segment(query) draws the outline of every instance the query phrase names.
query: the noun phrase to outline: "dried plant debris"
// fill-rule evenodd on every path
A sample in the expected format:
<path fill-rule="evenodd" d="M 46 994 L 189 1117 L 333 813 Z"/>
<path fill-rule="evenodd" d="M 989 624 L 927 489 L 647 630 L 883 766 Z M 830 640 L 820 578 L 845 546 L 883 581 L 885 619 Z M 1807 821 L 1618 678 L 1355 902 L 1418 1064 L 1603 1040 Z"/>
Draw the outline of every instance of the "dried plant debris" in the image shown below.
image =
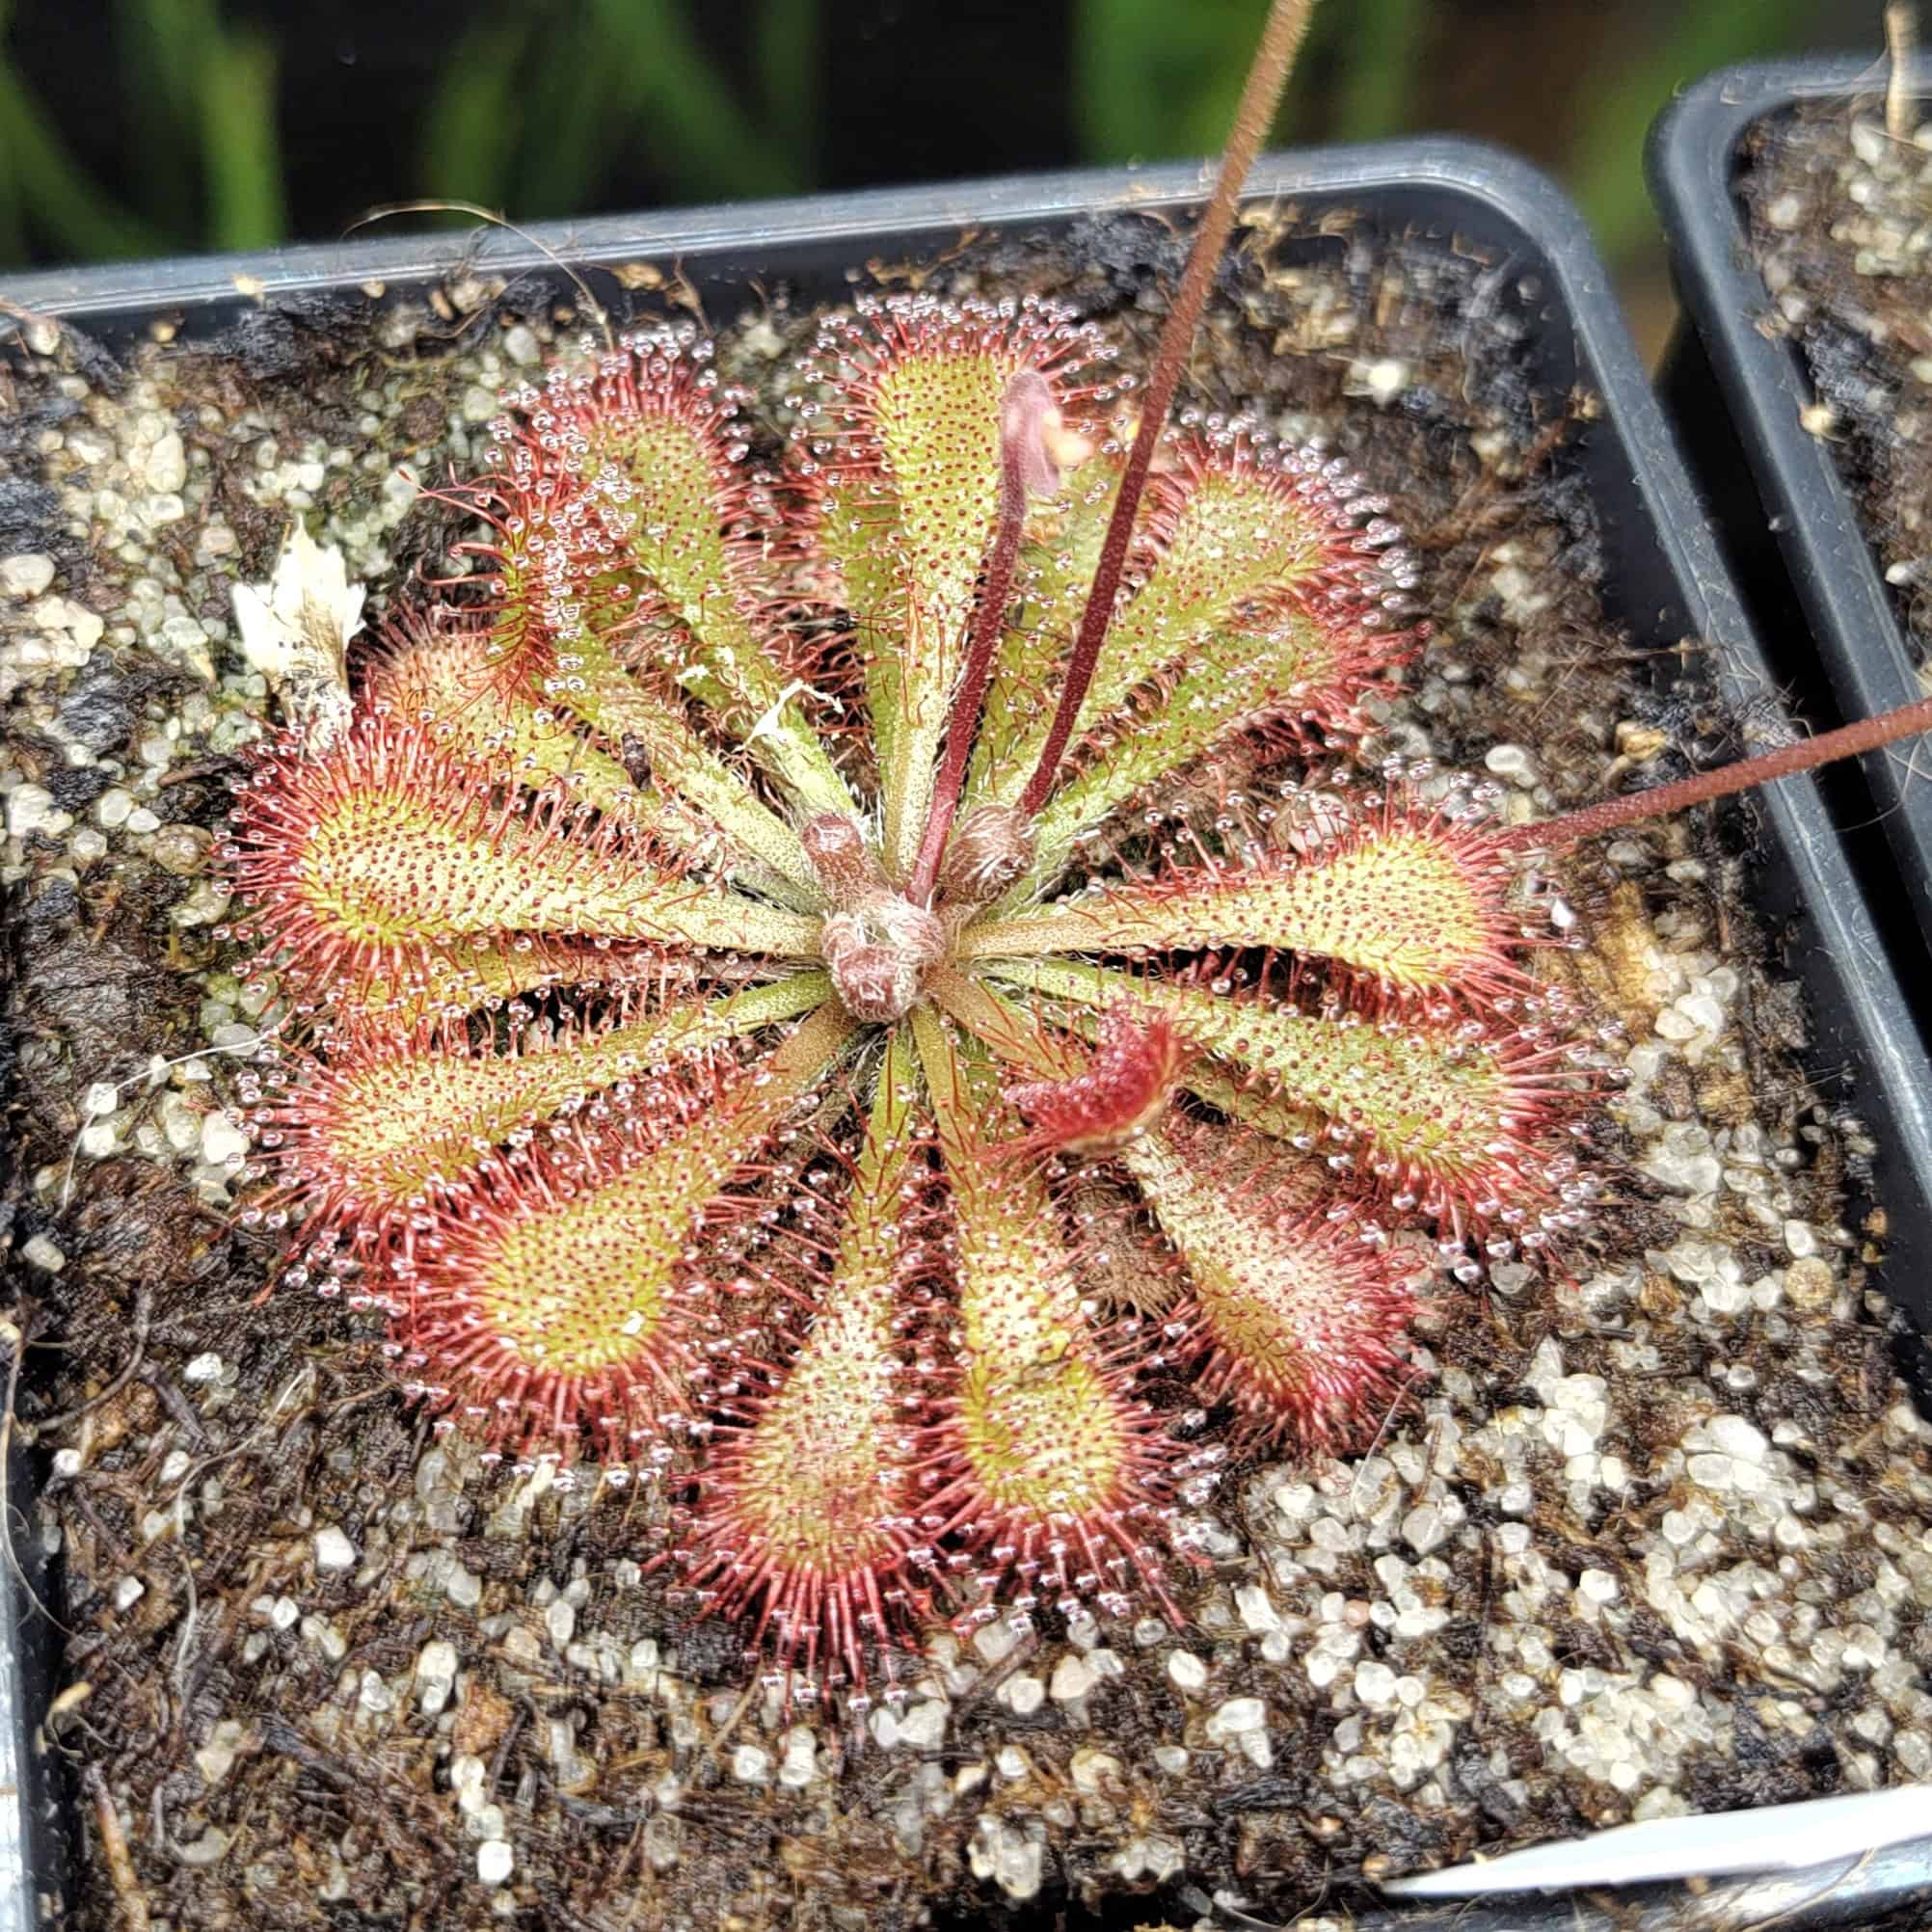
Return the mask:
<path fill-rule="evenodd" d="M 1851 101 L 1811 103 L 1757 123 L 1748 138 L 1741 190 L 1748 209 L 1752 246 L 1772 296 L 1771 323 L 1801 348 L 1816 392 L 1801 419 L 1827 445 L 1861 507 L 1870 540 L 1921 672 L 1932 650 L 1932 118 L 1903 140 L 1887 132 L 1884 98 L 1876 94 Z"/>
<path fill-rule="evenodd" d="M 681 1617 L 649 1564 L 665 1504 L 650 1487 L 485 1459 L 398 1396 L 370 1313 L 270 1282 L 279 1249 L 233 1218 L 244 1142 L 224 1113 L 282 1012 L 273 983 L 236 979 L 207 849 L 238 752 L 271 729 L 268 685 L 241 656 L 231 589 L 267 581 L 295 517 L 373 593 L 445 569 L 460 519 L 425 520 L 407 478 L 470 463 L 502 387 L 577 331 L 471 285 L 426 309 L 305 315 L 211 351 L 148 344 L 112 380 L 69 339 L 29 338 L 13 351 L 16 490 L 0 662 L 12 711 L 5 775 L 14 1125 L 29 1148 L 11 1197 L 17 1326 L 34 1341 L 18 1407 L 38 1434 L 45 1489 L 30 1524 L 58 1561 L 66 1679 L 47 1732 L 83 1840 L 58 1921 L 75 1927 L 887 1927 L 973 1913 L 1021 1919 L 1064 1898 L 1187 1923 L 1213 1894 L 1269 1920 L 1365 1894 L 1363 1880 L 1642 1816 L 1784 1800 L 1932 1775 L 1932 1440 L 1895 1378 L 1846 1193 L 1868 1151 L 1857 1123 L 1799 1073 L 1804 1024 L 1749 908 L 1745 848 L 1703 819 L 1626 834 L 1569 867 L 1560 915 L 1590 942 L 1545 960 L 1620 1024 L 1624 1077 L 1587 1145 L 1607 1197 L 1558 1271 L 1508 1260 L 1433 1294 L 1416 1321 L 1410 1380 L 1367 1454 L 1249 1458 L 1207 1502 L 1180 1635 L 1151 1612 L 939 1633 L 859 1722 L 744 1675 L 740 1628 Z M 1514 820 L 1552 813 L 1727 731 L 1694 687 L 1656 696 L 1602 614 L 1591 502 L 1523 376 L 1519 332 L 1482 263 L 1401 241 L 1319 253 L 1257 228 L 1231 268 L 1192 370 L 1203 405 L 1248 407 L 1285 437 L 1320 436 L 1394 498 L 1436 633 L 1363 750 L 1483 775 Z M 951 294 L 1061 293 L 1145 348 L 1166 243 L 1127 220 L 1086 227 L 1065 251 L 1032 240 L 983 244 L 927 282 Z M 780 296 L 717 330 L 720 368 L 783 427 L 783 362 L 817 318 Z M 1146 1294 L 1122 1245 L 1117 1298 Z"/>

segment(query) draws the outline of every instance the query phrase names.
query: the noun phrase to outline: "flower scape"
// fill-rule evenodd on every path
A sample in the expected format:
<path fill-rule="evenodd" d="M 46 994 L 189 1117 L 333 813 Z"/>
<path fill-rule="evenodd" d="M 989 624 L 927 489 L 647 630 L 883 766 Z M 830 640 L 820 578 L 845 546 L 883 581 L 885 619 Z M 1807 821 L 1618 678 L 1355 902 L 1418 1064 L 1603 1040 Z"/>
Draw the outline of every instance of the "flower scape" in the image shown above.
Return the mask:
<path fill-rule="evenodd" d="M 275 974 L 296 1035 L 244 1084 L 256 1180 L 243 1221 L 293 1233 L 282 1280 L 383 1309 L 402 1387 L 496 1456 L 658 1486 L 664 1570 L 691 1610 L 730 1619 L 790 1694 L 860 1704 L 924 1624 L 1175 1607 L 1202 1504 L 1246 1450 L 1362 1445 L 1404 1392 L 1406 1322 L 1432 1283 L 1544 1253 L 1584 1219 L 1596 1020 L 1532 965 L 1553 937 L 1536 880 L 1480 788 L 1350 765 L 1370 706 L 1425 635 L 1410 608 L 1411 569 L 1381 499 L 1337 463 L 1228 419 L 1181 416 L 1133 479 L 1137 390 L 1101 334 L 1052 304 L 906 297 L 829 317 L 796 376 L 783 467 L 758 468 L 740 410 L 694 327 L 649 327 L 505 395 L 490 472 L 439 494 L 478 520 L 473 573 L 393 608 L 339 733 L 290 733 L 256 753 L 223 850 L 239 897 L 233 938 Z"/>

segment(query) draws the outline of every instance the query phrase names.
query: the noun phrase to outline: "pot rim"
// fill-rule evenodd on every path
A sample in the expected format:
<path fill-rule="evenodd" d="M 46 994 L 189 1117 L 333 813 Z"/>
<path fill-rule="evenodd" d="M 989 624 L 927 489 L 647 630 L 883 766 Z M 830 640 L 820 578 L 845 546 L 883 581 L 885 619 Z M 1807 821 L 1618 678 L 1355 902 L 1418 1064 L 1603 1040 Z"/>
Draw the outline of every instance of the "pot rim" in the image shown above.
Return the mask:
<path fill-rule="evenodd" d="M 1659 115 L 1646 145 L 1646 173 L 1669 240 L 1674 282 L 1747 460 L 1783 565 L 1845 714 L 1859 717 L 1909 702 L 1924 692 L 1856 499 L 1824 441 L 1803 427 L 1799 408 L 1815 391 L 1799 343 L 1759 328 L 1774 300 L 1756 262 L 1736 190 L 1739 147 L 1753 126 L 1809 102 L 1882 96 L 1887 64 L 1849 54 L 1748 62 L 1719 69 L 1689 87 Z M 1923 936 L 1932 944 L 1932 793 L 1882 751 L 1862 761 Z M 1932 96 L 1932 55 L 1919 55 L 1909 67 L 1915 94 Z"/>

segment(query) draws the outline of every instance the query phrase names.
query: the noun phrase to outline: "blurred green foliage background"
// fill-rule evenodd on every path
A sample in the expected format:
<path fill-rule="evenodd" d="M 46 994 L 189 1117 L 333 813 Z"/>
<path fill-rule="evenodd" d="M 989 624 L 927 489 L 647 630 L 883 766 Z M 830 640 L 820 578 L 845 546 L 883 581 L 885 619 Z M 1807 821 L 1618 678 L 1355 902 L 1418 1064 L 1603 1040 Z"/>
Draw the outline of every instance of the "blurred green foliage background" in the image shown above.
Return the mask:
<path fill-rule="evenodd" d="M 1103 160 L 1201 155 L 1219 145 L 1265 0 L 1066 0 L 934 6 L 915 0 L 364 0 L 293 7 L 243 0 L 0 0 L 0 266 L 261 244 L 335 234 L 371 204 L 429 195 L 479 202 L 523 219 Z M 1880 41 L 1879 0 L 1847 8 L 1800 0 L 1326 0 L 1276 131 L 1279 141 L 1348 140 L 1451 127 L 1507 142 L 1550 168 L 1577 194 L 1606 254 L 1642 279 L 1653 244 L 1639 163 L 1645 127 L 1675 87 L 1722 62 L 1785 48 Z"/>

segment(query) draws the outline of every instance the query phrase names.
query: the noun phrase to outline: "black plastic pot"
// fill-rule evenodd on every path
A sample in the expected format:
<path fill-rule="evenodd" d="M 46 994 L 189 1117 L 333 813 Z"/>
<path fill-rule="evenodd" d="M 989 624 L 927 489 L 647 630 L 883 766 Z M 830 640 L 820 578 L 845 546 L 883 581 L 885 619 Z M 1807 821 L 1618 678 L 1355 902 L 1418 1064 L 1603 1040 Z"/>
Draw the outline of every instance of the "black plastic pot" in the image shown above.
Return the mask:
<path fill-rule="evenodd" d="M 1690 324 L 1674 341 L 1661 378 L 1665 398 L 1679 422 L 1694 468 L 1716 506 L 1735 569 L 1762 635 L 1808 628 L 1836 704 L 1846 717 L 1864 716 L 1923 695 L 1907 641 L 1855 501 L 1827 445 L 1802 426 L 1799 413 L 1814 394 L 1801 349 L 1760 326 L 1773 301 L 1751 253 L 1745 213 L 1736 192 L 1743 141 L 1754 126 L 1809 101 L 1883 97 L 1886 71 L 1863 55 L 1739 65 L 1704 78 L 1672 103 L 1652 129 L 1646 159 L 1652 194 L 1664 217 L 1677 288 Z M 1881 750 L 1865 760 L 1865 773 L 1920 931 L 1932 943 L 1932 787 L 1914 780 L 1899 759 Z M 1920 93 L 1932 87 L 1932 66 L 1917 76 Z M 1787 669 L 1802 682 L 1807 667 L 1795 661 Z"/>
<path fill-rule="evenodd" d="M 1604 405 L 1562 460 L 1577 464 L 1599 514 L 1610 612 L 1669 677 L 1685 638 L 1721 644 L 1710 659 L 1731 700 L 1762 698 L 1770 674 L 1723 567 L 1578 215 L 1552 184 L 1508 155 L 1460 141 L 1423 141 L 1268 158 L 1254 173 L 1255 197 L 1291 199 L 1305 217 L 1308 251 L 1344 247 L 1342 228 L 1424 235 L 1494 263 L 1488 290 L 1525 325 L 1534 383 L 1555 400 L 1581 385 Z M 1760 902 L 1773 929 L 1786 932 L 1785 967 L 1804 983 L 1814 1027 L 1811 1060 L 1837 1094 L 1849 1068 L 1852 1094 L 1879 1147 L 1872 1188 L 1891 1217 L 1887 1280 L 1922 1330 L 1932 1314 L 1932 1071 L 1817 782 L 1801 777 L 1758 800 Z M 847 266 L 870 257 L 936 256 L 965 230 L 1062 231 L 1085 213 L 1173 210 L 1198 201 L 1204 177 L 1193 168 L 1053 175 L 597 223 L 542 236 L 622 305 L 596 265 L 674 257 L 704 295 L 741 295 L 749 278 L 791 284 L 806 299 L 843 297 Z M 161 263 L 36 277 L 4 292 L 17 309 L 60 314 L 114 343 L 165 319 L 193 334 L 311 291 L 422 288 L 466 260 L 487 273 L 555 274 L 524 241 L 494 233 L 482 240 L 390 240 L 251 257 Z M 0 1664 L 0 1725 L 21 1752 L 28 1798 L 17 1830 L 34 1838 L 27 1861 L 9 1875 L 5 1862 L 13 1804 L 0 1796 L 0 1932 L 40 1925 L 34 1895 L 63 1891 L 57 1804 L 30 1743 L 48 1690 L 20 1604 L 8 1597 L 10 1668 Z M 1872 1892 L 1836 1892 L 1880 1910 L 1932 1876 L 1895 1859 L 1874 1863 Z M 1521 1932 L 1575 1925 L 1574 1900 L 1514 1906 L 1502 1917 Z M 1462 1915 L 1400 1908 L 1364 1921 L 1391 1927 L 1436 1925 Z"/>

